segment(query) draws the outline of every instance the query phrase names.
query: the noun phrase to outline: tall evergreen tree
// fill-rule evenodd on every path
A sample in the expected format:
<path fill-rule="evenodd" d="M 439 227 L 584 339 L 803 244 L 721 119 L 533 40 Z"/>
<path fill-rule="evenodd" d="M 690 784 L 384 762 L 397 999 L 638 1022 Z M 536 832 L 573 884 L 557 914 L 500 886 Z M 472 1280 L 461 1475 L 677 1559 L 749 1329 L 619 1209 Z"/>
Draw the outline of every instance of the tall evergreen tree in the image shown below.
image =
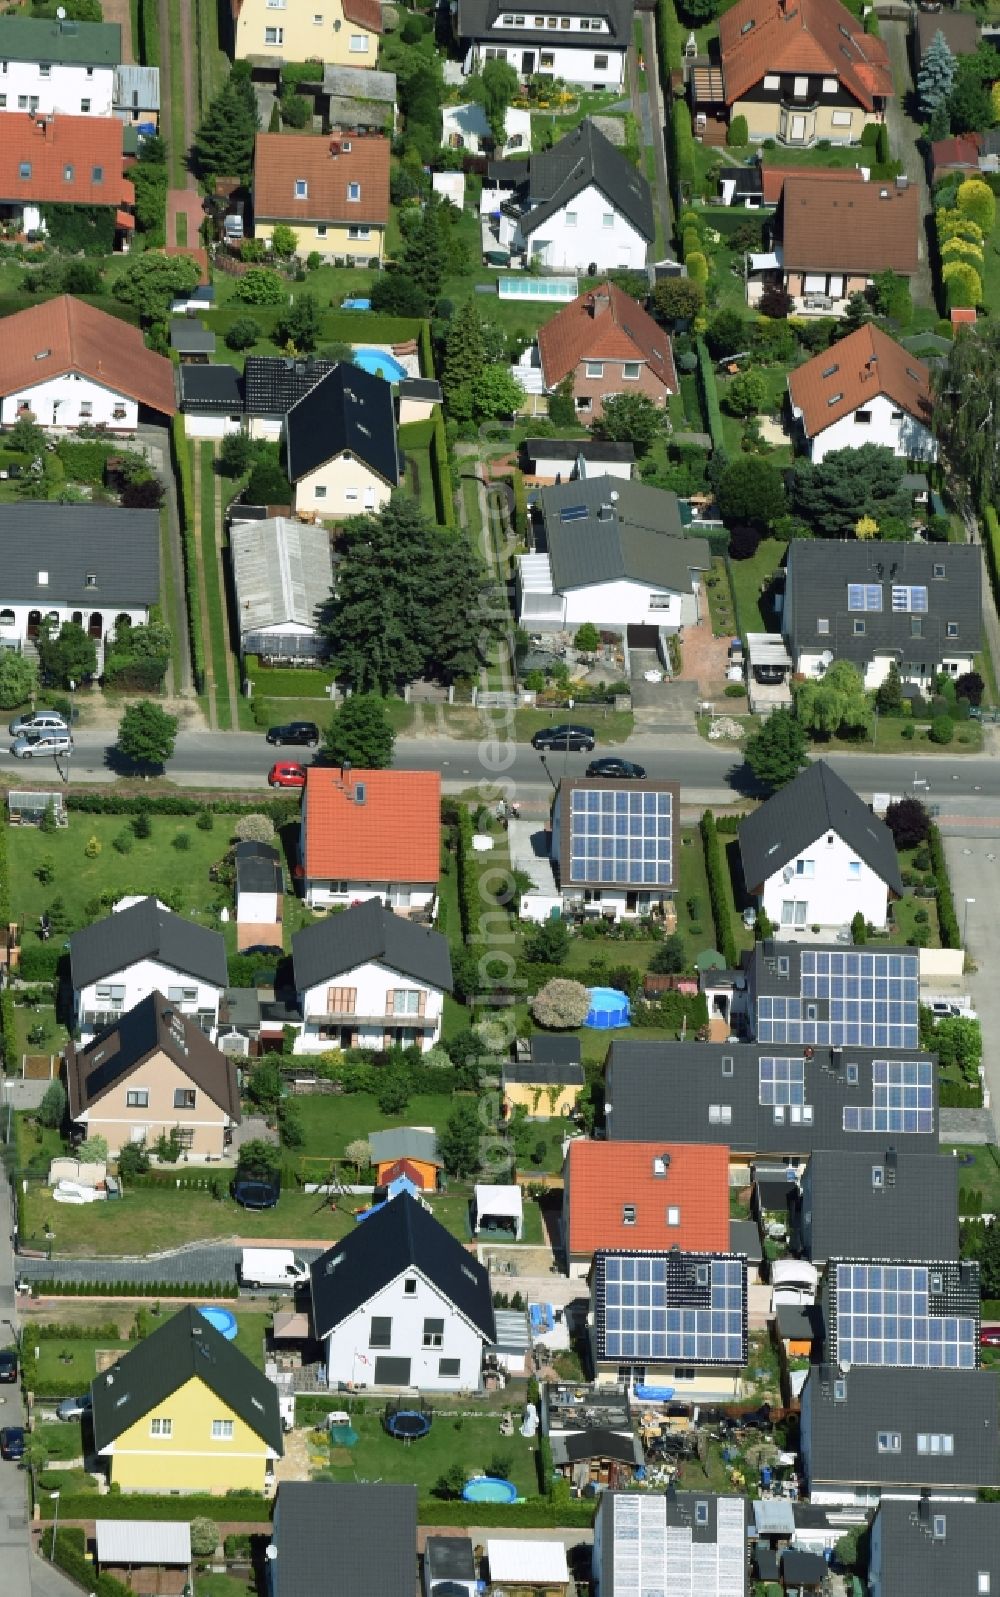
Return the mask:
<path fill-rule="evenodd" d="M 448 250 L 445 229 L 449 224 L 443 212 L 443 201 L 433 196 L 423 207 L 417 220 L 411 227 L 404 240 L 401 263 L 405 275 L 418 285 L 430 301 L 435 300 L 440 292 L 448 264 Z"/>
<path fill-rule="evenodd" d="M 954 84 L 956 64 L 955 58 L 942 31 L 938 30 L 923 57 L 917 77 L 917 90 L 920 113 L 925 118 L 930 118 L 936 110 L 948 100 Z"/>
<path fill-rule="evenodd" d="M 486 359 L 482 317 L 474 297 L 470 297 L 460 307 L 450 324 L 446 338 L 442 368 L 442 386 L 447 399 L 464 384 L 471 383 L 483 368 Z"/>
<path fill-rule="evenodd" d="M 237 75 L 227 80 L 209 106 L 194 142 L 194 155 L 199 170 L 205 175 L 238 176 L 249 173 L 252 167 L 254 142 L 258 126 L 258 112 L 250 80 Z"/>

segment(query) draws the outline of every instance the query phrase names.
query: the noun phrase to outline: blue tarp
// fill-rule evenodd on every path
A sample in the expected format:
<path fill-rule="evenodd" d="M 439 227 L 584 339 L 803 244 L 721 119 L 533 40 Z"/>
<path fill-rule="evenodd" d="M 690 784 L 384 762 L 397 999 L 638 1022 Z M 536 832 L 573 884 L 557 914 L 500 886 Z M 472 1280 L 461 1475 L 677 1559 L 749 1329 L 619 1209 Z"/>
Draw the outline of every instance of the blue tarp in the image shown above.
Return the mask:
<path fill-rule="evenodd" d="M 661 1387 L 643 1384 L 637 1384 L 634 1389 L 636 1397 L 642 1400 L 660 1402 L 668 1401 L 674 1397 L 675 1388 Z"/>

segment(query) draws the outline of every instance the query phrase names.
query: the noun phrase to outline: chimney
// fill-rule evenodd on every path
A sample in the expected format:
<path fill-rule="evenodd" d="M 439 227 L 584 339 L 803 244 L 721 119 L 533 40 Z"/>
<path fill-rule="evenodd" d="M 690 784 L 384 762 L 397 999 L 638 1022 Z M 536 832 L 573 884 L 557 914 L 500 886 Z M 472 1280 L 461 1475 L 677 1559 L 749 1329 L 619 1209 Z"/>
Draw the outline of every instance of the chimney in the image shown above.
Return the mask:
<path fill-rule="evenodd" d="M 906 190 L 908 186 L 908 177 L 904 174 L 899 174 L 895 180 L 895 184 L 897 192 L 902 192 Z"/>
<path fill-rule="evenodd" d="M 341 149 L 341 143 L 339 139 L 331 139 L 329 145 L 329 152 L 332 158 L 335 158 L 339 156 Z"/>

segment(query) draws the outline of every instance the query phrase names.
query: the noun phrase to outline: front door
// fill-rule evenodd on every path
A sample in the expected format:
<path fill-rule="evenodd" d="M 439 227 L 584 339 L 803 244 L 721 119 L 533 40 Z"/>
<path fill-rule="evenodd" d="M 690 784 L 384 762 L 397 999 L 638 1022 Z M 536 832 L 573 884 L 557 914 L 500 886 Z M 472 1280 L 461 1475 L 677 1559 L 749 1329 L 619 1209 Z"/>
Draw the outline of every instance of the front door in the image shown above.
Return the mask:
<path fill-rule="evenodd" d="M 522 64 L 521 71 L 523 76 L 529 76 L 533 74 L 535 69 L 535 51 L 524 51 L 522 54 Z"/>
<path fill-rule="evenodd" d="M 791 125 L 789 137 L 789 142 L 794 143 L 800 143 L 805 141 L 806 121 L 805 116 L 799 115 L 793 115 L 791 119 Z"/>

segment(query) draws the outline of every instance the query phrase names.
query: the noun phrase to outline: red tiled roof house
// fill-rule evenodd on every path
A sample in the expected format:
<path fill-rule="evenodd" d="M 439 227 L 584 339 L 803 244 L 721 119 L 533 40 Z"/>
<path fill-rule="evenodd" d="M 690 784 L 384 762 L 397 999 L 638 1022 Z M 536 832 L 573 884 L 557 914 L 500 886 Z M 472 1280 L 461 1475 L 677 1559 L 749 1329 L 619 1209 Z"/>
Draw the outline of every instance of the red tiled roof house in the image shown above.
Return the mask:
<path fill-rule="evenodd" d="M 114 239 L 116 248 L 127 248 L 134 226 L 134 186 L 124 177 L 123 124 L 117 118 L 28 113 L 3 115 L 3 138 L 0 142 L 0 220 L 19 222 L 24 234 L 46 233 L 45 209 L 57 204 L 106 208 L 114 214 Z"/>
<path fill-rule="evenodd" d="M 173 371 L 170 360 L 146 348 L 141 331 L 128 323 L 70 296 L 62 296 L 3 318 L 3 358 L 0 362 L 0 422 L 7 428 L 28 411 L 45 430 L 62 431 L 85 425 L 100 426 L 117 433 L 134 433 L 142 414 L 151 412 L 160 417 L 172 415 L 176 408 Z"/>
<path fill-rule="evenodd" d="M 864 292 L 881 272 L 888 270 L 908 279 L 916 273 L 921 226 L 919 192 L 904 179 L 833 185 L 805 174 L 786 178 L 775 222 L 780 239 L 774 256 L 763 260 L 764 278 L 752 274 L 748 282 L 748 300 L 752 307 L 759 300 L 765 278 L 773 271 L 779 271 L 797 309 L 842 314 L 852 293 Z"/>
<path fill-rule="evenodd" d="M 413 914 L 429 908 L 436 897 L 441 855 L 441 780 L 439 772 L 345 770 L 309 766 L 303 799 L 300 851 L 304 898 L 313 910 L 350 905 L 379 897 L 398 913 Z"/>
<path fill-rule="evenodd" d="M 771 138 L 787 146 L 808 147 L 823 139 L 842 145 L 859 143 L 865 125 L 884 121 L 886 99 L 895 93 L 885 41 L 864 32 L 863 24 L 836 0 L 738 0 L 719 19 L 720 62 L 694 69 L 695 105 L 732 117 L 745 116 L 751 143 Z"/>
<path fill-rule="evenodd" d="M 635 300 L 608 281 L 578 296 L 540 329 L 537 341 L 545 389 L 552 393 L 567 377 L 573 377 L 573 392 L 579 419 L 586 423 L 601 419 L 604 399 L 625 392 L 641 392 L 662 407 L 679 390 L 669 336 Z"/>
<path fill-rule="evenodd" d="M 390 207 L 389 191 L 390 141 L 382 135 L 327 136 L 260 133 L 256 137 L 254 165 L 254 234 L 269 243 L 276 225 L 289 225 L 296 235 L 296 251 L 304 260 L 310 253 L 352 259 L 356 264 L 381 261 Z"/>
<path fill-rule="evenodd" d="M 602 1249 L 667 1250 L 676 1247 L 682 1252 L 727 1252 L 729 1248 L 729 1149 L 725 1146 L 577 1140 L 570 1141 L 564 1166 L 563 1241 L 569 1276 L 580 1279 L 588 1275 L 595 1252 Z"/>
<path fill-rule="evenodd" d="M 793 416 L 800 423 L 808 454 L 817 464 L 833 451 L 871 443 L 890 448 L 899 457 L 915 461 L 934 461 L 938 450 L 931 430 L 932 412 L 929 368 L 874 325 L 864 326 L 790 372 L 787 382 Z"/>

